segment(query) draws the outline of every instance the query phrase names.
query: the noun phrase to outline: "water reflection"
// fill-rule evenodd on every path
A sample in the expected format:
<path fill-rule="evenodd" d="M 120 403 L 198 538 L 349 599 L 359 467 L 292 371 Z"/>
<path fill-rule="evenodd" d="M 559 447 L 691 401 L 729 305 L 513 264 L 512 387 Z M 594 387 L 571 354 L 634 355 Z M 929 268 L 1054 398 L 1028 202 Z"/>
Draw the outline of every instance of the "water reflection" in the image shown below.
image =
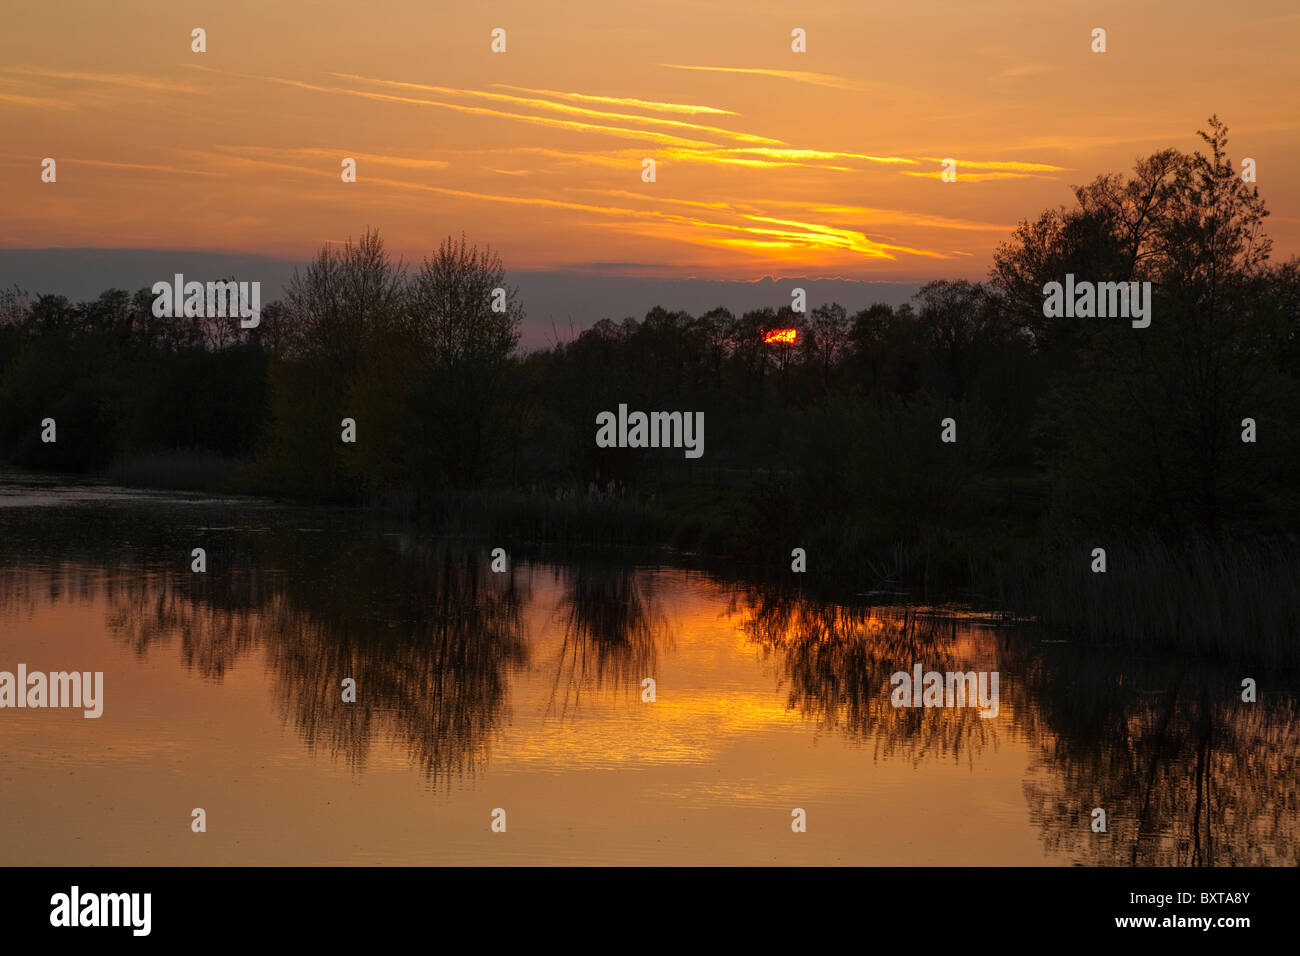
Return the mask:
<path fill-rule="evenodd" d="M 1024 788 L 1032 817 L 1048 849 L 1061 849 L 1084 864 L 1185 866 L 1300 865 L 1300 724 L 1295 695 L 1268 690 L 1294 687 L 1294 675 L 1254 673 L 1254 669 L 1145 659 L 1100 661 L 1103 655 L 1073 646 L 1033 649 L 1013 645 L 1007 649 L 1008 665 L 1021 674 L 1034 706 L 1016 712 L 1017 726 L 1035 746 Z M 1241 701 L 1241 679 L 1255 674 L 1264 690 L 1255 704 Z M 1107 812 L 1107 833 L 1090 834 L 1091 812 L 1099 806 Z"/>
<path fill-rule="evenodd" d="M 671 632 L 655 594 L 653 579 L 632 568 L 602 564 L 583 564 L 563 569 L 565 592 L 561 603 L 562 639 L 551 698 L 551 710 L 563 714 L 579 704 L 584 687 L 599 690 L 612 683 L 628 689 L 654 673 L 658 646 L 671 647 Z"/>
<path fill-rule="evenodd" d="M 140 656 L 175 647 L 184 666 L 216 681 L 256 650 L 263 650 L 285 720 L 291 720 L 309 749 L 323 748 L 360 771 L 374 742 L 388 738 L 403 741 L 411 759 L 435 783 L 450 774 L 471 774 L 485 759 L 506 705 L 509 668 L 527 659 L 520 611 L 527 601 L 527 584 L 517 572 L 493 574 L 481 554 L 425 544 L 401 546 L 394 538 L 339 528 L 308 535 L 250 524 L 216 530 L 198 521 L 190 534 L 142 534 L 138 520 L 129 520 L 129 537 L 120 514 L 85 515 L 48 537 L 30 533 L 27 522 L 47 523 L 48 513 L 7 512 L 6 532 L 0 566 L 0 614 L 22 608 L 30 616 L 42 599 L 49 602 L 105 600 L 111 632 Z M 208 572 L 192 573 L 190 543 L 208 550 Z M 343 703 L 341 681 L 346 676 L 357 681 L 357 703 Z"/>
<path fill-rule="evenodd" d="M 769 587 L 761 590 L 747 589 L 733 597 L 733 607 L 741 610 L 740 629 L 765 652 L 780 659 L 788 687 L 787 703 L 823 727 L 839 730 L 858 739 L 871 740 L 878 758 L 905 756 L 917 762 L 931 756 L 965 757 L 971 763 L 985 747 L 997 744 L 997 720 L 981 719 L 978 708 L 896 708 L 890 703 L 891 677 L 897 671 L 911 672 L 917 662 L 928 671 L 997 671 L 997 660 L 970 631 L 952 618 L 943 618 L 906 607 L 843 606 L 804 599 L 796 593 Z"/>
<path fill-rule="evenodd" d="M 269 661 L 283 708 L 309 746 L 324 745 L 359 768 L 372 741 L 390 737 L 404 742 L 410 759 L 432 780 L 471 773 L 485 760 L 507 704 L 507 669 L 527 657 L 520 614 L 528 591 L 516 572 L 493 574 L 483 556 L 433 547 L 412 547 L 402 554 L 382 548 L 363 556 L 348 548 L 317 554 L 328 566 L 309 579 L 329 582 L 328 587 L 313 587 L 295 575 L 282 575 L 277 600 L 267 609 Z M 342 702 L 341 677 L 356 679 L 357 704 Z"/>
<path fill-rule="evenodd" d="M 605 563 L 519 566 L 492 574 L 486 549 L 426 540 L 330 512 L 301 513 L 246 503 L 232 521 L 230 506 L 99 504 L 94 508 L 0 508 L 0 622 L 14 628 L 48 608 L 103 603 L 111 634 L 142 659 L 173 651 L 184 667 L 215 683 L 262 657 L 281 715 L 307 747 L 363 772 L 374 745 L 394 742 L 431 784 L 444 788 L 482 772 L 511 717 L 511 689 L 524 669 L 546 668 L 551 683 L 546 712 L 555 721 L 581 720 L 586 702 L 635 697 L 675 649 L 677 604 L 689 596 L 706 606 L 693 612 L 728 623 L 739 641 L 775 671 L 780 705 L 810 726 L 852 742 L 877 762 L 954 763 L 976 769 L 1010 739 L 1026 743 L 1030 757 L 1023 788 L 1028 818 L 1046 852 L 1083 864 L 1200 865 L 1300 863 L 1300 737 L 1293 677 L 1161 660 L 1126 660 L 1072 645 L 1043 645 L 1030 637 L 925 609 L 825 603 L 782 588 L 730 585 Z M 1000 671 L 1000 716 L 983 720 L 977 708 L 893 708 L 890 675 L 919 663 L 927 670 Z M 1259 703 L 1240 702 L 1240 679 L 1260 679 Z M 1094 806 L 1106 809 L 1108 832 L 1094 835 L 1089 827 Z M 207 574 L 189 570 L 193 547 L 207 548 Z M 342 702 L 341 678 L 357 680 L 357 704 Z M 724 698 L 729 674 L 718 673 L 711 693 Z"/>

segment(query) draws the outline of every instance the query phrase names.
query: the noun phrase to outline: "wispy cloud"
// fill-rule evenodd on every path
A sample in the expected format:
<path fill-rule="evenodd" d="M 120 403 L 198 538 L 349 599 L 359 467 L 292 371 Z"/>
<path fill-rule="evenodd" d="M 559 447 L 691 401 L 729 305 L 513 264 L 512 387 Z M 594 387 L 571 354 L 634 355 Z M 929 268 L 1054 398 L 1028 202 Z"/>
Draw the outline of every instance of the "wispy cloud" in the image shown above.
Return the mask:
<path fill-rule="evenodd" d="M 165 165 L 124 162 L 68 156 L 59 156 L 57 161 L 61 172 L 68 167 L 89 166 L 113 169 L 134 170 L 163 173 L 172 175 L 212 177 L 225 175 L 215 171 Z M 12 158 L 32 159 L 20 154 L 7 153 L 2 155 Z M 60 182 L 66 181 L 61 177 Z"/>
<path fill-rule="evenodd" d="M 752 151 L 720 148 L 662 148 L 657 150 L 654 158 L 661 163 L 679 162 L 684 164 L 715 165 L 761 169 L 804 168 L 844 172 L 854 171 L 850 167 L 829 165 L 823 163 L 771 158 L 753 158 L 735 153 L 748 153 Z M 570 162 L 624 169 L 634 166 L 639 170 L 643 152 L 639 150 L 609 150 L 597 152 L 581 151 L 568 151 L 526 147 L 508 152 L 526 152 Z"/>
<path fill-rule="evenodd" d="M 1037 76 L 1058 70 L 1062 67 L 1044 63 L 1022 63 L 1002 69 L 993 75 L 995 79 L 1018 79 Z"/>
<path fill-rule="evenodd" d="M 864 92 L 873 88 L 872 84 L 834 75 L 815 72 L 779 70 L 756 68 L 721 67 L 660 63 L 661 67 L 682 70 L 754 75 L 778 78 L 808 84 L 844 90 Z"/>
<path fill-rule="evenodd" d="M 642 123 L 692 131 L 749 143 L 773 144 L 782 143 L 777 139 L 724 129 L 719 127 L 649 116 L 605 111 L 532 97 L 521 97 L 508 94 L 372 78 L 351 74 L 331 73 L 336 78 L 373 84 L 395 89 L 408 89 L 445 95 L 480 98 L 517 105 L 578 115 L 590 118 Z"/>
<path fill-rule="evenodd" d="M 859 259 L 896 261 L 900 253 L 931 258 L 947 258 L 943 253 L 877 242 L 860 233 L 812 224 L 791 222 L 788 228 L 780 229 L 761 226 L 749 226 L 678 217 L 669 221 L 640 223 L 633 225 L 620 224 L 617 228 L 652 238 L 677 240 L 699 245 L 718 247 L 752 254 L 767 255 L 778 253 L 784 258 L 794 258 L 812 262 L 825 262 L 828 253 L 846 253 Z M 686 232 L 681 229 L 682 224 L 694 227 Z"/>
<path fill-rule="evenodd" d="M 999 172 L 981 173 L 962 172 L 959 164 L 955 182 L 979 182 L 1000 180 L 1033 178 L 1030 173 Z M 943 171 L 926 172 L 904 171 L 903 175 L 919 178 L 942 179 Z"/>
<path fill-rule="evenodd" d="M 823 163 L 749 157 L 735 154 L 749 152 L 720 148 L 663 148 L 656 150 L 654 158 L 661 163 L 675 163 L 755 168 L 760 169 L 801 168 L 846 172 L 852 171 L 849 167 L 828 165 Z M 583 151 L 561 150 L 539 147 L 519 147 L 499 151 L 516 155 L 522 153 L 553 159 L 565 164 L 595 165 L 624 170 L 634 168 L 639 172 L 644 151 L 637 149 L 617 149 L 597 151 Z"/>
<path fill-rule="evenodd" d="M 440 169 L 449 167 L 450 163 L 442 160 L 360 152 L 343 147 L 332 148 L 310 147 L 293 148 L 256 146 L 225 146 L 224 149 L 234 152 L 278 156 L 296 156 L 329 158 L 336 167 L 341 159 L 345 157 L 378 164 L 410 168 L 429 168 Z"/>
<path fill-rule="evenodd" d="M 713 165 L 735 166 L 764 169 L 803 167 L 843 172 L 853 172 L 850 167 L 801 162 L 792 160 L 750 158 L 736 155 L 729 150 L 668 149 L 659 151 L 658 158 L 668 161 Z"/>
<path fill-rule="evenodd" d="M 944 253 L 907 246 L 878 242 L 859 231 L 818 223 L 717 210 L 721 214 L 730 213 L 737 221 L 729 222 L 655 209 L 643 209 L 593 204 L 549 197 L 500 194 L 369 176 L 366 181 L 371 185 L 401 190 L 429 192 L 463 199 L 568 211 L 636 226 L 631 230 L 679 241 L 753 251 L 777 248 L 807 252 L 838 252 L 869 260 L 895 260 L 899 254 L 945 259 Z M 294 167 L 290 164 L 231 155 L 230 160 L 291 169 L 313 176 L 335 175 L 315 168 Z"/>
<path fill-rule="evenodd" d="M 178 83 L 174 77 L 155 77 L 138 74 L 57 70 L 27 65 L 0 67 L 0 72 L 21 76 L 53 80 L 114 85 L 143 90 L 170 92 L 205 93 L 209 91 L 183 83 Z"/>
<path fill-rule="evenodd" d="M 709 202 L 658 196 L 651 197 L 644 193 L 638 193 L 626 190 L 585 188 L 578 191 L 641 201 L 651 201 L 657 204 L 663 203 L 718 210 L 727 210 L 733 208 L 731 203 L 721 201 Z"/>
<path fill-rule="evenodd" d="M 1049 164 L 1031 163 L 1016 161 L 974 161 L 959 159 L 955 159 L 956 166 L 959 170 L 963 168 L 971 169 L 1026 172 L 1055 172 L 1064 171 L 1064 167 Z M 938 163 L 943 163 L 945 159 L 934 157 L 921 157 L 926 161 Z"/>
<path fill-rule="evenodd" d="M 751 148 L 731 148 L 727 152 L 761 155 L 774 158 L 791 159 L 853 159 L 882 164 L 917 164 L 917 160 L 899 157 L 883 157 L 857 153 L 787 148 Z"/>
<path fill-rule="evenodd" d="M 958 219 L 905 210 L 817 203 L 793 202 L 776 202 L 771 205 L 803 209 L 810 214 L 842 218 L 864 219 L 875 225 L 900 225 L 968 231 L 1002 233 L 1008 234 L 1015 229 L 1015 223 L 995 223 Z"/>
<path fill-rule="evenodd" d="M 716 144 L 707 141 L 684 138 L 658 132 L 515 113 L 483 107 L 355 89 L 348 87 L 333 87 L 267 75 L 227 73 L 227 75 L 258 81 L 267 82 L 323 93 L 437 108 L 468 114 L 493 117 L 547 127 L 605 134 L 630 139 L 636 139 L 671 146 L 713 148 Z M 195 65 L 190 68 L 223 72 Z"/>
<path fill-rule="evenodd" d="M 496 88 L 506 89 L 581 102 L 602 103 L 636 108 L 654 111 L 699 114 L 735 115 L 733 111 L 709 106 L 682 104 L 646 100 L 628 97 L 605 96 L 522 87 L 499 83 L 491 85 Z"/>
<path fill-rule="evenodd" d="M 36 97 L 0 92 L 0 102 L 12 103 L 16 105 L 44 109 L 55 109 L 64 110 L 72 108 L 72 104 L 65 100 L 46 97 Z"/>
<path fill-rule="evenodd" d="M 624 151 L 620 150 L 602 151 L 575 151 L 561 150 L 543 147 L 513 147 L 501 150 L 496 149 L 483 151 L 487 153 L 503 152 L 515 157 L 522 153 L 556 160 L 563 164 L 586 165 L 596 165 L 625 170 L 629 168 L 629 162 L 635 161 L 638 171 L 640 167 L 640 151 Z"/>
<path fill-rule="evenodd" d="M 902 246 L 885 244 L 871 240 L 859 231 L 793 220 L 748 215 L 743 218 L 756 222 L 788 227 L 784 229 L 761 228 L 752 230 L 757 233 L 775 235 L 828 248 L 836 248 L 880 258 L 894 258 L 888 252 L 903 252 L 913 255 L 944 258 L 942 253 Z"/>

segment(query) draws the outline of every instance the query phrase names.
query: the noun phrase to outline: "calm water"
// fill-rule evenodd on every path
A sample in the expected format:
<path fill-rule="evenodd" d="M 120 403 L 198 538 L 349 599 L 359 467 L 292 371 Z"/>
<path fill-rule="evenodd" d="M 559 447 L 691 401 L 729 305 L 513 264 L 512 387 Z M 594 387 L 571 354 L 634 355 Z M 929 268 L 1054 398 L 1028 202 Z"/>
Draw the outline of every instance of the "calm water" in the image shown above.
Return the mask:
<path fill-rule="evenodd" d="M 0 709 L 0 864 L 826 863 L 831 864 L 1288 864 L 1300 863 L 1300 733 L 1295 682 L 1237 667 L 1232 672 L 1170 660 L 1135 660 L 996 627 L 978 613 L 941 617 L 911 608 L 830 605 L 676 569 L 598 563 L 516 563 L 507 575 L 489 572 L 491 542 L 435 541 L 349 513 L 133 491 L 0 473 L 0 670 L 104 672 L 104 715 L 95 721 L 78 710 Z M 919 663 L 926 669 L 999 672 L 999 715 L 983 720 L 975 708 L 893 708 L 890 675 Z M 1245 675 L 1266 689 L 1254 706 L 1238 699 Z M 208 573 L 191 573 L 190 551 L 206 548 Z M 1093 807 L 1106 808 L 1108 832 L 1090 832 Z M 191 809 L 205 808 L 207 833 L 191 833 Z M 341 701 L 342 678 L 357 680 L 357 703 Z M 792 808 L 806 810 L 807 833 L 791 832 Z M 506 810 L 507 832 L 490 832 L 493 809 Z M 656 701 L 641 701 L 645 677 L 656 680 Z"/>

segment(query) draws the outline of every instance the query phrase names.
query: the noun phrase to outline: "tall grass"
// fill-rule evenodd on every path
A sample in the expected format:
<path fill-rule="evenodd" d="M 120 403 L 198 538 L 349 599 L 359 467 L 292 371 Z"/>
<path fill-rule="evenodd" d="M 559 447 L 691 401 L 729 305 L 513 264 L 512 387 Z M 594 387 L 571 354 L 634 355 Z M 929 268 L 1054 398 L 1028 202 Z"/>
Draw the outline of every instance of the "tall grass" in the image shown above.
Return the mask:
<path fill-rule="evenodd" d="M 1033 616 L 1044 629 L 1093 643 L 1117 645 L 1136 650 L 1178 650 L 1198 656 L 1253 659 L 1300 667 L 1300 547 L 1294 538 L 1218 540 L 1195 536 L 1174 543 L 1151 536 L 1106 543 L 1107 572 L 1092 572 L 1091 545 L 1059 544 L 992 565 L 984 580 L 990 597 L 1018 615 Z"/>

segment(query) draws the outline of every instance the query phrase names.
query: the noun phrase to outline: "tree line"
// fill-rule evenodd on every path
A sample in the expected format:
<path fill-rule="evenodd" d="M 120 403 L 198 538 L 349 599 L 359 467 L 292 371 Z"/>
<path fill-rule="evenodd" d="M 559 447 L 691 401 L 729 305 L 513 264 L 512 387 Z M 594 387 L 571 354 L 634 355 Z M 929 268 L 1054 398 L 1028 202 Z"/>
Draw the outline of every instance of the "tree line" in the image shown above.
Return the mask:
<path fill-rule="evenodd" d="M 412 267 L 394 259 L 377 232 L 322 249 L 248 331 L 236 319 L 154 318 L 151 293 L 110 290 L 91 303 L 9 290 L 0 297 L 0 460 L 36 469 L 104 473 L 145 455 L 202 456 L 230 463 L 222 487 L 317 503 L 373 503 L 434 514 L 449 497 L 468 491 L 632 497 L 687 516 L 700 528 L 723 528 L 733 541 L 776 539 L 790 531 L 875 541 L 905 540 L 942 529 L 977 534 L 1040 534 L 1044 527 L 1136 527 L 1174 533 L 1195 527 L 1213 536 L 1238 527 L 1293 531 L 1300 527 L 1300 452 L 1293 415 L 1300 406 L 1300 262 L 1272 262 L 1263 201 L 1227 156 L 1227 129 L 1212 117 L 1201 151 L 1163 150 L 1075 190 L 1075 201 L 1023 223 L 998 250 L 985 282 L 934 280 L 902 307 L 877 304 L 851 315 L 836 303 L 695 315 L 653 307 L 642 319 L 604 320 L 571 339 L 527 354 L 518 349 L 524 306 L 494 251 L 450 238 Z M 696 462 L 664 449 L 602 449 L 594 442 L 596 414 L 624 403 L 635 409 L 704 411 L 708 453 Z M 1152 325 L 1136 330 L 1123 320 L 1046 317 L 1042 287 L 1069 274 L 1095 282 L 1152 282 Z M 796 328 L 794 343 L 763 341 L 774 328 Z M 940 421 L 955 420 L 957 442 L 940 442 Z M 44 418 L 57 420 L 59 441 L 41 441 Z M 339 438 L 345 417 L 356 421 L 356 443 Z"/>

